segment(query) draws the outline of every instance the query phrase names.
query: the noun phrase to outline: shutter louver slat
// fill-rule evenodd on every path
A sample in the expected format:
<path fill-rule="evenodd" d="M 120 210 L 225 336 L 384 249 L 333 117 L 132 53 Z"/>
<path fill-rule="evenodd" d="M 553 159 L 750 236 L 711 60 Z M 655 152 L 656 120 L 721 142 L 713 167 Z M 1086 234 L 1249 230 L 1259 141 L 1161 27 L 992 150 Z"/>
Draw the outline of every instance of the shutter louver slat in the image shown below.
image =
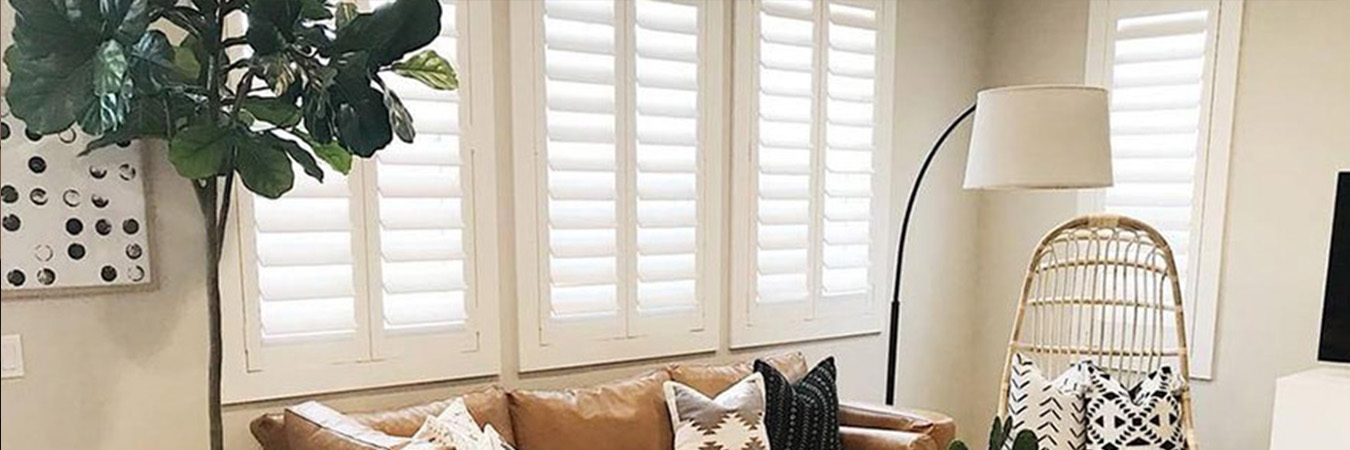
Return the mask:
<path fill-rule="evenodd" d="M 470 271 L 463 244 L 469 239 L 466 223 L 468 188 L 465 184 L 467 174 L 459 138 L 461 133 L 459 92 L 439 92 L 418 83 L 389 84 L 401 97 L 413 118 L 418 136 L 414 144 L 395 142 L 376 156 L 376 179 L 380 275 L 378 292 L 381 297 L 384 330 L 391 333 L 442 331 L 464 326 L 468 318 L 468 302 L 472 301 L 468 279 Z M 457 1 L 442 0 L 442 35 L 429 46 L 459 69 Z"/>
<path fill-rule="evenodd" d="M 660 314 L 692 310 L 697 306 L 699 181 L 697 162 L 701 150 L 699 142 L 699 10 L 697 5 L 647 1 L 635 2 L 634 64 L 637 76 L 634 98 L 636 113 L 635 148 L 634 152 L 637 226 L 637 309 L 639 314 Z"/>
<path fill-rule="evenodd" d="M 872 103 L 875 99 L 876 83 L 877 11 L 862 6 L 830 2 L 828 6 L 828 74 L 825 80 L 824 138 L 822 228 L 824 240 L 820 255 L 821 298 L 826 301 L 866 295 L 871 292 L 871 242 L 872 226 L 870 214 L 873 191 L 873 162 L 875 126 Z"/>
<path fill-rule="evenodd" d="M 614 313 L 618 303 L 617 221 L 615 203 L 618 194 L 616 156 L 616 60 L 615 7 L 611 1 L 545 1 L 544 40 L 547 146 L 547 227 L 549 247 L 549 306 L 553 318 L 575 318 Z"/>
<path fill-rule="evenodd" d="M 1111 124 L 1115 185 L 1106 190 L 1103 201 L 1106 211 L 1138 218 L 1161 230 L 1175 253 L 1179 273 L 1186 279 L 1186 255 L 1189 249 L 1197 174 L 1197 153 L 1200 143 L 1207 67 L 1210 62 L 1209 11 L 1199 10 L 1118 18 L 1113 29 L 1114 53 L 1110 55 L 1109 70 L 1112 87 Z"/>

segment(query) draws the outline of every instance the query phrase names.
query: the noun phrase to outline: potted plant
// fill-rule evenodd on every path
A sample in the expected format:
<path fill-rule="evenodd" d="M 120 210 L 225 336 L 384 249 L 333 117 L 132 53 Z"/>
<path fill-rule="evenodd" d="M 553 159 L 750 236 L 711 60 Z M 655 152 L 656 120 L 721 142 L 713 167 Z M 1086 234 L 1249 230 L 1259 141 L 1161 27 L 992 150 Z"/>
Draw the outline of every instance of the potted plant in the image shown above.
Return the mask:
<path fill-rule="evenodd" d="M 1004 421 L 995 416 L 989 436 L 989 450 L 1038 450 L 1038 440 L 1034 432 L 1027 430 L 1020 431 L 1011 442 L 1009 440 L 1013 426 L 1011 416 Z M 959 440 L 951 443 L 948 450 L 969 450 L 966 444 Z"/>
<path fill-rule="evenodd" d="M 396 93 L 387 88 L 383 78 L 392 74 L 409 77 L 440 90 L 457 89 L 456 75 L 448 62 L 433 52 L 412 53 L 428 45 L 440 32 L 441 7 L 437 0 L 396 0 L 372 12 L 359 12 L 353 3 L 333 4 L 315 0 L 10 0 L 16 14 L 13 41 L 3 58 L 12 75 L 7 97 L 12 112 L 34 134 L 51 135 L 75 128 L 92 138 L 84 153 L 137 140 L 158 141 L 177 173 L 191 181 L 204 220 L 210 343 L 208 388 L 211 450 L 223 449 L 220 413 L 221 343 L 219 266 L 236 177 L 249 192 L 268 198 L 280 198 L 293 187 L 296 167 L 321 182 L 326 174 L 319 161 L 338 174 L 350 171 L 353 156 L 369 158 L 396 138 L 409 143 L 415 138 L 412 118 Z M 231 33 L 227 24 L 247 17 L 247 32 Z"/>

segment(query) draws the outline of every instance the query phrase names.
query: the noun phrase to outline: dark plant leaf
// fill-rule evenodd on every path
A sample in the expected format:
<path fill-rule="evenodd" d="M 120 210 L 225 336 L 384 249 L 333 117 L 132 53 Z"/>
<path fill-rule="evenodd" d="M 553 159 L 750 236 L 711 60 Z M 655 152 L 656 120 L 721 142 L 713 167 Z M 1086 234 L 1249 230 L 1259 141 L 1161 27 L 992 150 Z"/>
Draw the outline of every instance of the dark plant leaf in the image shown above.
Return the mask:
<path fill-rule="evenodd" d="M 195 72 L 190 77 L 180 74 L 174 60 L 175 52 L 166 35 L 158 30 L 152 30 L 143 35 L 142 39 L 132 48 L 128 54 L 130 75 L 132 80 L 139 92 L 156 92 L 161 89 L 172 80 L 184 82 L 195 79 Z"/>
<path fill-rule="evenodd" d="M 235 169 L 239 174 L 244 186 L 253 192 L 266 198 L 273 199 L 279 198 L 294 187 L 294 173 L 290 158 L 284 150 L 279 148 L 263 145 L 256 139 L 250 139 L 255 144 L 244 146 L 238 149 L 235 162 Z"/>
<path fill-rule="evenodd" d="M 948 450 L 968 450 L 968 447 L 963 442 L 959 441 L 954 441 L 949 445 Z"/>
<path fill-rule="evenodd" d="M 85 1 L 71 3 L 49 0 L 10 0 L 14 13 L 15 26 L 12 37 L 15 45 L 37 58 L 56 56 L 75 59 L 89 58 L 104 39 L 102 17 L 97 3 Z"/>
<path fill-rule="evenodd" d="M 249 25 L 245 36 L 250 46 L 257 55 L 273 55 L 285 48 L 285 41 L 278 25 L 267 20 L 257 18 L 252 14 L 249 15 Z"/>
<path fill-rule="evenodd" d="M 363 89 L 344 89 L 345 95 L 343 100 L 334 106 L 338 137 L 340 141 L 355 154 L 362 157 L 371 157 L 377 151 L 387 146 L 392 140 L 393 135 L 388 110 L 379 91 L 367 86 Z"/>
<path fill-rule="evenodd" d="M 317 161 L 308 151 L 295 142 L 290 140 L 279 137 L 273 134 L 268 133 L 258 136 L 259 142 L 262 146 L 275 148 L 281 150 L 300 166 L 306 174 L 318 181 L 323 183 L 324 175 L 323 170 L 318 166 Z"/>
<path fill-rule="evenodd" d="M 149 4 L 148 0 L 98 0 L 103 18 L 105 36 L 109 34 L 123 45 L 129 47 L 140 41 L 145 33 L 150 23 Z"/>
<path fill-rule="evenodd" d="M 132 91 L 132 81 L 127 75 L 129 65 L 126 54 L 117 40 L 104 42 L 94 60 L 93 71 L 93 82 L 95 101 L 92 109 L 87 110 L 79 124 L 85 133 L 96 136 L 101 135 L 121 126 L 130 107 Z"/>
<path fill-rule="evenodd" d="M 96 150 L 115 144 L 143 139 L 167 139 L 170 135 L 171 123 L 189 121 L 196 112 L 198 106 L 189 96 L 179 95 L 168 95 L 146 96 L 132 97 L 132 107 L 123 126 L 105 135 L 96 137 L 87 144 L 80 156 L 86 155 Z"/>
<path fill-rule="evenodd" d="M 315 142 L 326 144 L 333 142 L 332 113 L 327 90 L 323 89 L 307 89 L 302 97 L 302 109 L 304 117 L 303 123 L 305 128 L 311 135 Z"/>
<path fill-rule="evenodd" d="M 989 437 L 989 445 L 991 449 L 1001 449 L 1004 440 L 1003 425 L 1000 417 L 994 417 Z"/>
<path fill-rule="evenodd" d="M 281 128 L 289 128 L 299 124 L 303 116 L 293 100 L 282 98 L 269 98 L 249 97 L 244 100 L 242 108 L 259 119 Z"/>
<path fill-rule="evenodd" d="M 401 140 L 407 143 L 412 143 L 415 137 L 415 130 L 413 127 L 413 119 L 399 97 L 391 90 L 385 88 L 383 100 L 385 105 L 389 111 L 389 120 L 392 128 L 396 136 Z"/>
<path fill-rule="evenodd" d="M 1018 433 L 1013 443 L 1012 450 L 1038 450 L 1038 441 L 1034 433 L 1029 430 L 1023 430 Z"/>
<path fill-rule="evenodd" d="M 271 24 L 282 33 L 288 33 L 299 18 L 303 7 L 300 0 L 248 0 L 250 24 L 250 28 L 254 26 L 259 22 L 267 22 Z"/>
<path fill-rule="evenodd" d="M 222 127 L 212 123 L 201 123 L 179 130 L 170 142 L 169 159 L 179 174 L 185 178 L 196 179 L 206 178 L 223 174 L 231 170 L 227 165 L 236 149 L 247 138 L 238 129 L 231 127 Z"/>
<path fill-rule="evenodd" d="M 94 60 L 85 56 L 54 53 L 45 56 L 35 55 L 25 48 L 16 44 L 10 47 L 5 54 L 6 67 L 11 71 L 11 81 L 6 96 L 14 115 L 25 122 L 28 130 L 41 135 L 53 134 L 68 129 L 81 118 L 94 102 L 93 90 Z"/>
<path fill-rule="evenodd" d="M 456 90 L 458 86 L 457 74 L 448 61 L 439 55 L 433 50 L 427 50 L 417 54 L 405 61 L 396 63 L 391 67 L 396 74 L 417 80 L 434 89 L 449 91 Z"/>
<path fill-rule="evenodd" d="M 360 14 L 339 30 L 333 46 L 329 51 L 329 56 L 350 52 L 365 51 L 370 53 L 369 65 L 373 68 L 384 67 L 403 58 L 407 53 L 421 48 L 432 42 L 440 33 L 441 6 L 438 0 L 397 0 L 366 14 Z"/>
<path fill-rule="evenodd" d="M 300 0 L 301 11 L 300 16 L 306 20 L 317 21 L 331 19 L 333 15 L 328 6 L 323 0 Z"/>

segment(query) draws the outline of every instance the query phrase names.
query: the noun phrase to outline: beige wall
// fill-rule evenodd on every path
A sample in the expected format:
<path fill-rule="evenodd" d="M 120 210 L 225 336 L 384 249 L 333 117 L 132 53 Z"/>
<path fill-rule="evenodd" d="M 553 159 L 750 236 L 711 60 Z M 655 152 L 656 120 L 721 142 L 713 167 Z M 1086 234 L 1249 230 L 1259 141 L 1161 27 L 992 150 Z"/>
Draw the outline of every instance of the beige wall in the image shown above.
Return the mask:
<path fill-rule="evenodd" d="M 24 336 L 27 377 L 0 383 L 1 422 L 0 445 L 9 450 L 48 448 L 136 449 L 141 450 L 200 448 L 205 447 L 205 321 L 200 222 L 188 183 L 177 178 L 156 150 L 149 170 L 155 214 L 152 226 L 160 285 L 155 292 L 116 295 L 5 301 L 0 306 L 0 332 Z M 899 389 L 901 403 L 950 412 L 965 421 L 971 412 L 965 386 L 973 365 L 966 354 L 975 332 L 968 320 L 974 313 L 976 198 L 960 191 L 960 150 L 946 154 L 930 180 L 916 220 L 908 274 Z M 901 1 L 897 149 L 904 181 L 940 127 L 972 99 L 982 79 L 986 13 L 983 0 L 941 1 Z M 435 384 L 324 396 L 320 398 L 346 410 L 384 408 L 436 399 L 492 381 L 514 387 L 550 388 L 593 383 L 633 374 L 673 360 L 664 360 L 521 376 L 517 371 L 513 320 L 504 320 L 504 373 L 499 379 Z M 839 357 L 843 397 L 879 401 L 883 391 L 885 347 L 881 336 L 872 336 L 785 347 L 805 350 L 813 360 L 830 354 Z M 225 414 L 228 449 L 256 449 L 246 423 L 263 412 L 276 411 L 290 400 L 228 407 Z M 510 236 L 510 172 L 502 160 L 503 236 Z M 750 357 L 754 352 L 733 354 L 724 346 L 718 353 L 683 360 L 726 360 Z M 514 318 L 513 285 L 502 286 L 503 318 Z M 503 261 L 503 279 L 510 279 L 512 263 Z M 502 255 L 512 254 L 510 239 L 503 239 Z M 963 142 L 954 142 L 949 150 L 964 149 Z M 908 185 L 896 181 L 897 196 Z M 511 86 L 495 86 L 503 96 Z M 508 144 L 509 131 L 498 136 Z M 11 23 L 6 4 L 5 27 Z"/>
<path fill-rule="evenodd" d="M 1350 28 L 1350 0 L 1249 0 L 1246 6 L 1238 82 L 1214 378 L 1195 386 L 1196 413 L 1201 442 L 1208 448 L 1235 450 L 1267 448 L 1275 378 L 1314 366 L 1336 170 L 1350 169 Z M 978 340 L 981 355 L 979 410 L 992 414 L 1002 354 L 1025 261 L 1039 236 L 1057 221 L 1073 215 L 1073 198 L 1058 194 L 996 194 L 983 197 L 980 212 L 980 307 L 986 310 Z M 988 84 L 1082 81 L 1087 13 L 1086 1 L 1002 0 L 994 7 Z"/>

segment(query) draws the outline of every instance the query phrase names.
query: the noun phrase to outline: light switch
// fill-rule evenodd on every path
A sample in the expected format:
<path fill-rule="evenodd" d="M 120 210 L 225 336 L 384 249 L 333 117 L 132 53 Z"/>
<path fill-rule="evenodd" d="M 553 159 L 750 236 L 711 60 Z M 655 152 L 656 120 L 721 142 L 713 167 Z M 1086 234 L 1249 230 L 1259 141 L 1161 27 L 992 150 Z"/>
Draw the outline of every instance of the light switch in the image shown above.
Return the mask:
<path fill-rule="evenodd" d="M 20 335 L 6 335 L 0 338 L 0 378 L 7 379 L 16 378 L 20 378 L 24 376 L 24 368 L 22 344 Z"/>

